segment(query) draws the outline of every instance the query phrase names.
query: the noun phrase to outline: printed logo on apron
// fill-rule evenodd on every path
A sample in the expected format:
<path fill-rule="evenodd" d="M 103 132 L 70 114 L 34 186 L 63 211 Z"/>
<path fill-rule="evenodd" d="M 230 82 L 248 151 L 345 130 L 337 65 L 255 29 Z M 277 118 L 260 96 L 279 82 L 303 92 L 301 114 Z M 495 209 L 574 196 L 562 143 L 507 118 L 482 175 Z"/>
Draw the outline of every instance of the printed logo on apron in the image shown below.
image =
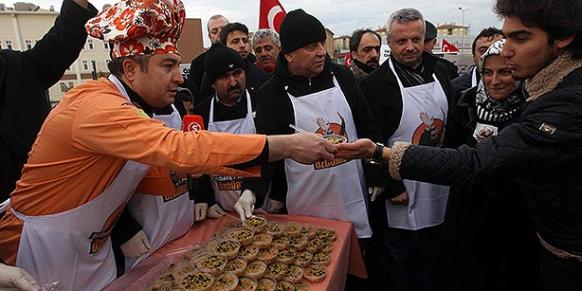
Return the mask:
<path fill-rule="evenodd" d="M 163 202 L 166 203 L 171 201 L 181 196 L 186 194 L 188 190 L 187 188 L 187 184 L 180 184 L 182 185 L 177 185 L 175 188 L 176 190 L 174 194 L 170 195 L 163 195 L 162 198 Z"/>
<path fill-rule="evenodd" d="M 247 112 L 246 116 L 240 119 L 221 121 L 214 121 L 214 104 L 219 101 L 216 95 L 211 102 L 208 124 L 208 131 L 213 132 L 224 132 L 236 134 L 252 134 L 256 133 L 255 125 L 253 119 L 252 102 L 248 89 L 246 92 Z M 233 210 L 236 202 L 240 196 L 240 191 L 242 187 L 243 177 L 221 176 L 211 176 L 211 184 L 218 204 L 224 209 L 228 211 Z"/>
<path fill-rule="evenodd" d="M 423 111 L 419 114 L 419 118 L 422 123 L 420 124 L 414 132 L 412 138 L 411 143 L 416 145 L 435 146 L 439 146 L 442 144 L 444 129 L 444 120 L 438 117 L 432 116 L 428 113 Z M 446 116 L 446 112 L 442 112 L 442 117 Z"/>
<path fill-rule="evenodd" d="M 241 190 L 242 186 L 243 177 L 220 176 L 212 176 L 213 181 L 217 184 L 218 190 L 223 191 L 232 191 Z"/>
<path fill-rule="evenodd" d="M 317 117 L 315 121 L 319 128 L 314 133 L 326 136 L 324 135 L 336 135 L 344 137 L 348 140 L 348 136 L 346 130 L 346 123 L 344 119 L 338 111 L 337 113 L 340 123 L 327 121 L 322 117 Z M 338 158 L 328 161 L 318 161 L 314 163 L 314 169 L 319 170 L 331 168 L 341 165 L 348 162 L 349 160 L 342 158 Z"/>
<path fill-rule="evenodd" d="M 119 218 L 127 203 L 124 203 L 118 207 L 107 219 L 104 224 L 101 231 L 91 233 L 89 238 L 91 241 L 89 254 L 93 255 L 99 252 L 107 241 L 111 233 L 113 227 Z"/>

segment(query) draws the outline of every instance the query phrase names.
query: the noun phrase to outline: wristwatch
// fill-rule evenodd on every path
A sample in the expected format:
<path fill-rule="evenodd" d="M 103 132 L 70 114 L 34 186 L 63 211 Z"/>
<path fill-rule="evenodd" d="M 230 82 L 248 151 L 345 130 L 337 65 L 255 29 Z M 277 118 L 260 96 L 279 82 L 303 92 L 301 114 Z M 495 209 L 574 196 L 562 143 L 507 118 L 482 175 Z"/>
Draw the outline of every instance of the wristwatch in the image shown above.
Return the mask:
<path fill-rule="evenodd" d="M 384 145 L 381 143 L 376 143 L 376 147 L 374 151 L 373 156 L 370 158 L 366 159 L 366 163 L 367 162 L 371 164 L 382 164 L 383 162 L 382 156 L 383 156 Z"/>

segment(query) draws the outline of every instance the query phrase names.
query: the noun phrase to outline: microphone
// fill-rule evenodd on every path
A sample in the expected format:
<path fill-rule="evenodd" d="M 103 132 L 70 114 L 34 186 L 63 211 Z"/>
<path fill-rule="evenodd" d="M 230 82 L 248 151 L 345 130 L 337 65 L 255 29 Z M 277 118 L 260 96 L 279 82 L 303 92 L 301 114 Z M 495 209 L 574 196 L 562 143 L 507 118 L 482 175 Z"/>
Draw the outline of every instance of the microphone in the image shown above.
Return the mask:
<path fill-rule="evenodd" d="M 202 116 L 198 115 L 184 115 L 181 127 L 183 132 L 197 132 L 204 129 L 204 122 Z M 187 183 L 190 200 L 194 200 L 198 190 L 198 179 L 193 179 L 191 175 L 187 175 Z"/>
<path fill-rule="evenodd" d="M 182 126 L 182 131 L 185 132 L 197 132 L 201 130 L 204 130 L 204 122 L 202 116 L 198 115 L 185 115 L 183 119 Z"/>

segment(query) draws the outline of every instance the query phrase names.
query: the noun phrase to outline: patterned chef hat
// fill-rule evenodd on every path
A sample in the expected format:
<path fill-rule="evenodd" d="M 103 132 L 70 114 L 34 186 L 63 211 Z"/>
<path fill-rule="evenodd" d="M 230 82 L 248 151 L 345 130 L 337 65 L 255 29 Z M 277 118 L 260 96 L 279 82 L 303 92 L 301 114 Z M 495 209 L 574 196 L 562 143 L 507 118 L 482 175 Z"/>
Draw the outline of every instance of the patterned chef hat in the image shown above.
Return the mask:
<path fill-rule="evenodd" d="M 176 46 L 184 25 L 185 17 L 185 10 L 183 4 L 180 0 L 122 0 L 88 21 L 85 26 L 86 30 L 90 36 L 108 42 L 110 46 L 112 59 L 121 57 L 154 54 L 166 54 L 170 53 L 179 54 Z"/>

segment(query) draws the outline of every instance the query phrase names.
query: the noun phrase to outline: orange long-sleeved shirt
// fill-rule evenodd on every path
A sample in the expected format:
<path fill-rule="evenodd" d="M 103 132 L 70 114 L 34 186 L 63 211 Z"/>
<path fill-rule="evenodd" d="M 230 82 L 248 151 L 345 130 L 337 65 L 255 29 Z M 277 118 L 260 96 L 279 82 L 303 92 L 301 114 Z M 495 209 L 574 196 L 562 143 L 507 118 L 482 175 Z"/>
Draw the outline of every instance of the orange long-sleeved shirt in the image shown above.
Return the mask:
<path fill-rule="evenodd" d="M 162 122 L 150 118 L 121 95 L 110 81 L 103 79 L 84 83 L 69 91 L 60 103 L 48 116 L 31 150 L 27 164 L 23 167 L 23 174 L 11 196 L 11 207 L 28 216 L 55 214 L 79 207 L 97 197 L 112 182 L 128 159 L 151 165 L 193 173 L 248 176 L 259 176 L 258 167 L 245 171 L 227 167 L 252 161 L 260 155 L 266 145 L 266 137 L 261 135 L 236 135 L 204 132 L 184 133 L 165 127 Z M 9 209 L 0 222 L 0 259 L 14 265 L 22 224 Z"/>

